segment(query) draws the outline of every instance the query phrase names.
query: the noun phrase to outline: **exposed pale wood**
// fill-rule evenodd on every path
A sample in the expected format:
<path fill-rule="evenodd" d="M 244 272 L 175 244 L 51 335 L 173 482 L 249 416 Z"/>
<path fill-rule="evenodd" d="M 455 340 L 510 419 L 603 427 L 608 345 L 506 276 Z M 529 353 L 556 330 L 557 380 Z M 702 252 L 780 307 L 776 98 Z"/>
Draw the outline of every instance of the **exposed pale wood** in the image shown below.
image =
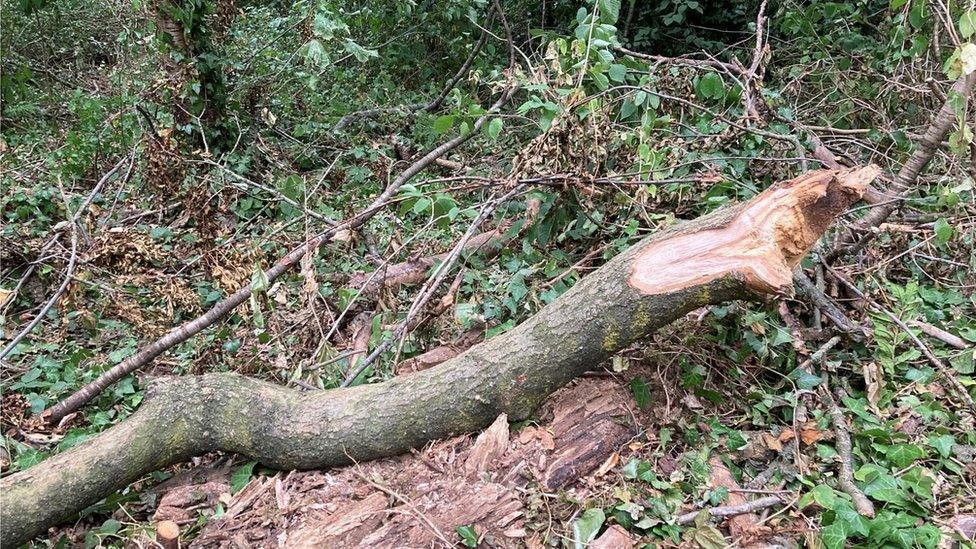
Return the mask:
<path fill-rule="evenodd" d="M 486 430 L 479 434 L 464 465 L 465 472 L 469 475 L 475 475 L 485 472 L 490 464 L 498 459 L 507 449 L 509 441 L 509 431 L 508 418 L 506 414 L 501 414 Z"/>
<path fill-rule="evenodd" d="M 809 207 L 828 197 L 828 189 L 837 181 L 845 191 L 859 198 L 866 185 L 881 172 L 873 166 L 850 170 L 814 172 L 791 182 L 788 186 L 775 187 L 763 193 L 725 226 L 711 230 L 687 234 L 664 240 L 646 248 L 636 257 L 629 283 L 647 295 L 659 295 L 693 285 L 700 285 L 736 272 L 752 290 L 770 292 L 787 285 L 792 280 L 792 268 L 832 221 L 832 217 L 819 215 Z M 845 198 L 837 196 L 829 199 L 841 202 Z"/>
<path fill-rule="evenodd" d="M 180 535 L 180 529 L 176 522 L 167 520 L 156 523 L 156 540 L 163 549 L 179 549 L 180 545 L 179 537 Z"/>

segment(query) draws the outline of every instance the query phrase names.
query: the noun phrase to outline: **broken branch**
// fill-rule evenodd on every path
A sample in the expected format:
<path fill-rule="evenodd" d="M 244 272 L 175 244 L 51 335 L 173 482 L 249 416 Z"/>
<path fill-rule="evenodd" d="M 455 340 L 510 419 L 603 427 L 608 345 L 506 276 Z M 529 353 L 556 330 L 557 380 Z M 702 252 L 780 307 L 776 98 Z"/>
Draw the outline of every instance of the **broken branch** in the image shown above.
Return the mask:
<path fill-rule="evenodd" d="M 641 338 L 693 310 L 709 304 L 773 293 L 790 293 L 792 269 L 837 215 L 855 201 L 878 172 L 871 167 L 840 171 L 822 170 L 771 187 L 750 201 L 659 232 L 639 242 L 591 274 L 519 326 L 429 370 L 372 385 L 307 393 L 229 373 L 161 379 L 150 385 L 141 407 L 124 421 L 77 446 L 21 472 L 0 479 L 0 490 L 6 497 L 0 513 L 0 544 L 15 547 L 155 469 L 210 451 L 236 452 L 276 469 L 322 468 L 401 453 L 436 439 L 481 429 L 504 413 L 517 422 L 528 418 L 547 395 Z"/>

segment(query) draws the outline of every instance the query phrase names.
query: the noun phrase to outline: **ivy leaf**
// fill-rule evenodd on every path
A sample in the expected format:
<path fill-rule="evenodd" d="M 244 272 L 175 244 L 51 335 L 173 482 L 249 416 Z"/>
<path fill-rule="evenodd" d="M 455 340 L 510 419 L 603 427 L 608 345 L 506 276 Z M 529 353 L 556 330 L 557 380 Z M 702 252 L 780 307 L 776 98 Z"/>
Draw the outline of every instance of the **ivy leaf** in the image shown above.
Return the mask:
<path fill-rule="evenodd" d="M 919 446 L 914 444 L 898 444 L 892 446 L 887 450 L 886 455 L 892 466 L 900 469 L 912 464 L 915 460 L 926 456 L 925 450 Z"/>
<path fill-rule="evenodd" d="M 834 510 L 836 515 L 835 522 L 841 522 L 845 527 L 845 531 L 856 533 L 862 536 L 867 536 L 869 533 L 869 522 L 855 510 L 852 505 L 845 501 L 840 501 Z"/>
<path fill-rule="evenodd" d="M 492 140 L 497 140 L 499 136 L 503 126 L 503 120 L 500 118 L 494 118 L 489 122 L 488 129 L 488 134 Z"/>
<path fill-rule="evenodd" d="M 837 499 L 836 495 L 833 489 L 826 485 L 817 485 L 811 492 L 813 500 L 821 507 L 828 510 L 832 510 L 835 508 Z"/>
<path fill-rule="evenodd" d="M 703 510 L 695 518 L 695 528 L 685 533 L 684 540 L 692 542 L 703 549 L 723 549 L 729 545 L 720 531 L 708 522 L 709 518 L 707 511 Z"/>
<path fill-rule="evenodd" d="M 823 378 L 797 367 L 789 376 L 793 380 L 798 388 L 804 390 L 812 390 L 823 382 Z"/>
<path fill-rule="evenodd" d="M 942 435 L 940 436 L 930 436 L 928 439 L 928 444 L 934 448 L 938 452 L 941 457 L 946 458 L 950 456 L 952 448 L 955 443 L 955 438 L 951 435 Z"/>
<path fill-rule="evenodd" d="M 604 511 L 599 508 L 592 508 L 586 510 L 572 525 L 574 549 L 584 549 L 596 536 L 606 519 Z"/>
<path fill-rule="evenodd" d="M 634 396 L 635 401 L 640 409 L 645 409 L 651 404 L 651 395 L 647 385 L 643 379 L 639 377 L 636 377 L 630 381 L 630 387 Z"/>
<path fill-rule="evenodd" d="M 702 98 L 709 99 L 720 99 L 725 97 L 726 92 L 723 80 L 717 73 L 709 72 L 700 78 L 696 87 L 696 95 Z"/>
<path fill-rule="evenodd" d="M 835 523 L 825 527 L 821 531 L 821 539 L 826 549 L 842 549 L 848 536 L 846 529 L 841 523 Z"/>
<path fill-rule="evenodd" d="M 230 478 L 231 492 L 234 495 L 247 485 L 252 477 L 253 471 L 258 461 L 251 461 L 233 471 Z"/>
<path fill-rule="evenodd" d="M 433 131 L 439 134 L 444 133 L 452 128 L 454 124 L 455 117 L 451 115 L 443 115 L 436 118 L 433 123 L 432 127 Z"/>

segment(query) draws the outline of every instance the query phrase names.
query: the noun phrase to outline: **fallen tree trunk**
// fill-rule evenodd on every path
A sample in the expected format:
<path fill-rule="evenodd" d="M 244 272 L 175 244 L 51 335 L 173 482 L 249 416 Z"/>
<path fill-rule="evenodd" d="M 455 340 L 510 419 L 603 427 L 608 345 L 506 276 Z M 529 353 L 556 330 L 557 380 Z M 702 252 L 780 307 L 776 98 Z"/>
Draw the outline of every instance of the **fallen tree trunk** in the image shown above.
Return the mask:
<path fill-rule="evenodd" d="M 864 188 L 878 173 L 875 167 L 842 171 L 822 170 L 770 188 L 752 200 L 657 233 L 626 250 L 521 325 L 431 369 L 378 384 L 329 391 L 304 393 L 230 373 L 161 379 L 150 386 L 141 408 L 121 423 L 73 449 L 1 480 L 0 545 L 11 546 L 21 544 L 151 471 L 208 451 L 236 452 L 278 469 L 322 468 L 401 453 L 435 439 L 484 428 L 503 412 L 516 421 L 528 418 L 546 396 L 630 344 L 698 307 L 733 299 L 791 291 L 793 267 L 838 214 L 859 198 Z"/>

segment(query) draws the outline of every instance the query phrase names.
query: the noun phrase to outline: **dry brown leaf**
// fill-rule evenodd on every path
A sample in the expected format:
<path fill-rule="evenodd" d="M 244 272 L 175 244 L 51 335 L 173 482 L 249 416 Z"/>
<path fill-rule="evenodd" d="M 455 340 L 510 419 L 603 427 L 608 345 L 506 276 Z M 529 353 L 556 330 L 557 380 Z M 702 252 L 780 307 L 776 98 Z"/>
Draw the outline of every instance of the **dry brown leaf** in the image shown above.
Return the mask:
<path fill-rule="evenodd" d="M 779 438 L 775 436 L 770 433 L 762 433 L 762 437 L 764 444 L 770 449 L 779 452 L 783 450 L 783 445 Z"/>
<path fill-rule="evenodd" d="M 804 423 L 799 432 L 800 437 L 804 444 L 810 445 L 824 438 L 824 432 L 819 429 L 814 421 L 809 421 Z"/>
<path fill-rule="evenodd" d="M 597 477 L 601 477 L 618 465 L 620 461 L 620 456 L 618 452 L 613 452 L 604 462 L 597 470 L 594 475 Z"/>
<path fill-rule="evenodd" d="M 331 237 L 331 241 L 334 242 L 346 243 L 352 240 L 353 232 L 347 229 L 343 229 L 338 231 Z"/>
<path fill-rule="evenodd" d="M 867 392 L 867 397 L 869 404 L 874 411 L 879 412 L 878 408 L 884 384 L 884 378 L 883 373 L 878 364 L 872 361 L 862 364 L 862 373 L 865 381 Z"/>
<path fill-rule="evenodd" d="M 778 440 L 781 442 L 786 442 L 795 438 L 795 432 L 790 428 L 785 428 L 779 433 Z"/>

